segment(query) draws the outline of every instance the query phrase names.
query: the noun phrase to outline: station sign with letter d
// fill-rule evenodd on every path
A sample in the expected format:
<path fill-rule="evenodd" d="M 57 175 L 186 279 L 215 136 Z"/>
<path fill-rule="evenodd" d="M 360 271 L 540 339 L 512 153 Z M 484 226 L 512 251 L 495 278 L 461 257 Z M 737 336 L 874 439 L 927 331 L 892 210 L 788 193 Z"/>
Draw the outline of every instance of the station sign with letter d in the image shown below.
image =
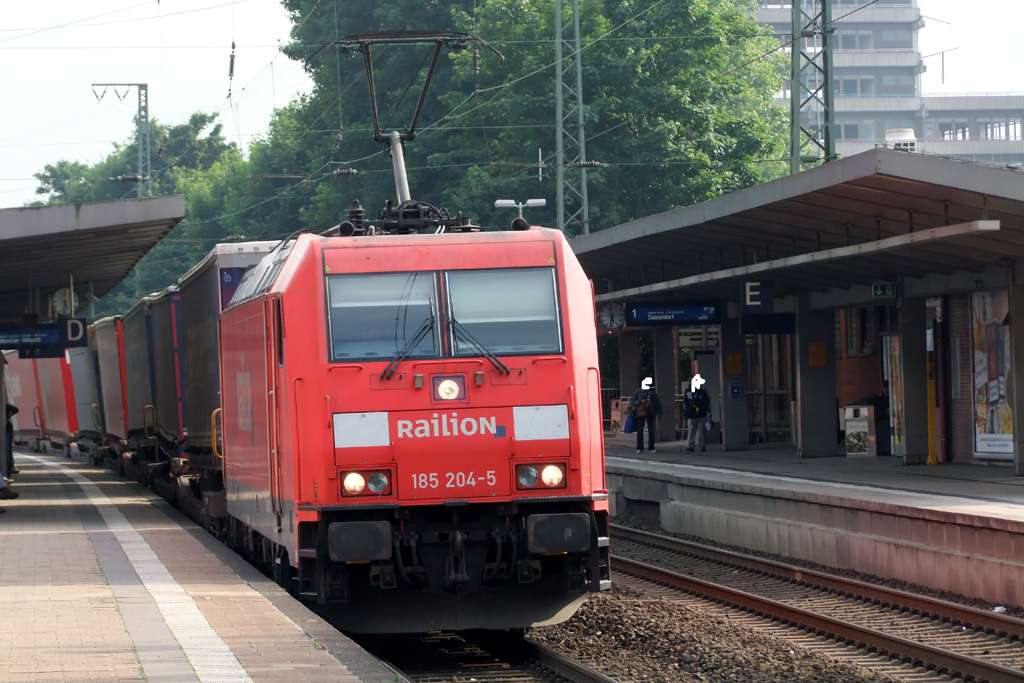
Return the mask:
<path fill-rule="evenodd" d="M 51 322 L 43 322 L 33 327 L 21 326 L 0 327 L 0 348 L 14 350 L 35 352 L 33 357 L 49 357 L 40 353 L 61 351 L 58 355 L 63 355 L 63 349 L 88 346 L 88 323 L 86 319 L 74 318 L 67 318 Z"/>

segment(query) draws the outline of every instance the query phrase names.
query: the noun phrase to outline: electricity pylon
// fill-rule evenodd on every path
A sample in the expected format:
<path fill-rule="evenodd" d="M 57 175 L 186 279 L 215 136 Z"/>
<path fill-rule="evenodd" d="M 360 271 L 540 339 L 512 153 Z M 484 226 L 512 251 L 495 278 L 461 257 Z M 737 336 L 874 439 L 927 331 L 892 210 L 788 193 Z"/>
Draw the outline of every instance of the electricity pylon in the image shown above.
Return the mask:
<path fill-rule="evenodd" d="M 151 195 L 152 189 L 150 139 L 150 134 L 148 112 L 148 84 L 138 83 L 93 83 L 92 87 L 98 101 L 102 100 L 108 88 L 112 87 L 119 101 L 123 101 L 133 87 L 138 89 L 138 107 L 136 119 L 137 129 L 137 168 L 136 193 L 138 197 Z M 127 88 L 123 96 L 117 91 L 119 87 Z M 101 94 L 95 91 L 98 87 L 104 88 Z"/>
<path fill-rule="evenodd" d="M 582 234 L 589 234 L 590 230 L 587 188 L 587 161 L 585 143 L 580 32 L 579 0 L 555 0 L 556 8 L 556 113 L 556 171 L 557 193 L 557 228 L 564 233 L 571 224 L 578 223 L 582 226 Z M 566 35 L 568 29 L 563 24 L 563 11 L 567 2 L 571 2 L 572 11 L 571 38 Z M 574 168 L 567 174 L 569 165 Z"/>
<path fill-rule="evenodd" d="M 832 0 L 792 0 L 792 14 L 791 31 L 793 39 L 791 47 L 792 56 L 791 79 L 791 150 L 790 173 L 797 173 L 806 165 L 836 160 L 834 94 Z"/>

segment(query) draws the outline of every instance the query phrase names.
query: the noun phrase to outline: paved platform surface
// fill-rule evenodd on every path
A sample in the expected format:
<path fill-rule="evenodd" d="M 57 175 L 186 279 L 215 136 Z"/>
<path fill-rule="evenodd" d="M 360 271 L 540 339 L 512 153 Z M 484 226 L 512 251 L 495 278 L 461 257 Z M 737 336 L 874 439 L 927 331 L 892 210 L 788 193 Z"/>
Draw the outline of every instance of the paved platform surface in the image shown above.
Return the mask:
<path fill-rule="evenodd" d="M 286 682 L 382 683 L 395 679 L 390 671 L 149 490 L 102 469 L 60 457 L 15 453 L 20 472 L 13 486 L 21 498 L 0 503 L 6 511 L 0 519 L 0 682 L 128 681 L 225 683 L 232 682 Z"/>
<path fill-rule="evenodd" d="M 605 440 L 608 471 L 643 469 L 664 475 L 697 478 L 740 486 L 749 485 L 912 507 L 1009 521 L 1024 525 L 1024 477 L 1015 477 L 1011 466 L 956 463 L 905 466 L 900 459 L 890 456 L 799 459 L 793 446 L 759 445 L 745 451 L 725 452 L 713 446 L 703 453 L 680 452 L 679 442 L 656 444 L 656 453 L 635 454 L 635 446 L 616 436 Z"/>

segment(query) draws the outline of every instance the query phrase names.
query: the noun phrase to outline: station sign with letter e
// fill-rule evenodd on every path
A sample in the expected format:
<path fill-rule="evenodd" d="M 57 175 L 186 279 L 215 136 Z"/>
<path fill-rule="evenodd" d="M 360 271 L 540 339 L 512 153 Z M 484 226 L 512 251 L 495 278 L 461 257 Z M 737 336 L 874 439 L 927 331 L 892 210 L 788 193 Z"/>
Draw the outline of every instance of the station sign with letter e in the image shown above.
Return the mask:
<path fill-rule="evenodd" d="M 743 289 L 741 293 L 741 314 L 770 314 L 774 312 L 774 301 L 772 283 L 765 281 L 745 281 L 743 285 Z"/>

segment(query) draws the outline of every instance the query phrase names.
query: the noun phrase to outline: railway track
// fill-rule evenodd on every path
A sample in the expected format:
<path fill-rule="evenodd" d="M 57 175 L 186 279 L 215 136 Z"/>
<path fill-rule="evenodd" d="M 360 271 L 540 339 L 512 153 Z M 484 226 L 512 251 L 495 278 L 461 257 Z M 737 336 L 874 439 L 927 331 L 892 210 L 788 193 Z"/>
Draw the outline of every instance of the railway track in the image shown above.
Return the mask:
<path fill-rule="evenodd" d="M 596 670 L 518 635 L 500 632 L 432 632 L 425 634 L 374 636 L 353 636 L 359 644 L 394 669 L 398 674 L 415 683 L 582 683 L 619 683 L 613 679 Z"/>
<path fill-rule="evenodd" d="M 996 683 L 1024 681 L 1024 620 L 902 591 L 817 572 L 613 525 L 613 566 L 614 572 L 701 596 L 742 611 L 760 620 L 769 619 L 784 628 L 796 627 L 813 636 L 820 643 L 865 651 L 876 663 L 891 662 L 905 674 L 910 673 L 922 680 L 961 680 Z M 887 672 L 907 679 L 896 671 Z"/>

